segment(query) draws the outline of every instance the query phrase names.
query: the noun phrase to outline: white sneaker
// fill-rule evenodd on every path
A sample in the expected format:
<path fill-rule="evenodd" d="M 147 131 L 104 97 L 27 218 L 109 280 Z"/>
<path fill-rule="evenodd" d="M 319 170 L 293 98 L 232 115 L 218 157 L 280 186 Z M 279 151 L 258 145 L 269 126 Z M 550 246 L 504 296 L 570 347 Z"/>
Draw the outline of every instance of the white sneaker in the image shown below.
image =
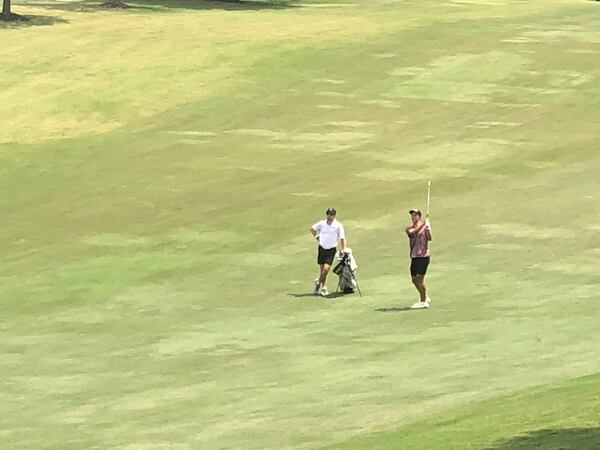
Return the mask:
<path fill-rule="evenodd" d="M 425 309 L 429 308 L 429 304 L 425 301 L 425 302 L 418 301 L 409 308 L 414 309 Z"/>
<path fill-rule="evenodd" d="M 326 288 L 323 288 L 320 292 L 320 296 L 325 297 L 329 295 L 329 294 Z"/>
<path fill-rule="evenodd" d="M 314 287 L 313 291 L 314 295 L 319 295 L 320 287 L 319 279 L 317 277 L 314 281 Z"/>
<path fill-rule="evenodd" d="M 431 299 L 428 297 L 430 296 L 426 296 L 426 298 L 425 302 L 429 305 L 431 303 Z"/>

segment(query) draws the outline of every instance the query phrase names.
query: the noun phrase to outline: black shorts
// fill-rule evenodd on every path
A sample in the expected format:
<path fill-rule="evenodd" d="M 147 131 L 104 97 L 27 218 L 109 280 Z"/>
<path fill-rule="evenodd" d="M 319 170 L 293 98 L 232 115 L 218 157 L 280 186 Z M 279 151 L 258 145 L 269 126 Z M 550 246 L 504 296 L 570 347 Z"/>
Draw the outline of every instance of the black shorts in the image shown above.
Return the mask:
<path fill-rule="evenodd" d="M 319 265 L 326 264 L 330 265 L 332 264 L 336 254 L 336 249 L 335 247 L 330 249 L 325 249 L 320 246 L 318 248 L 318 253 L 317 262 Z"/>
<path fill-rule="evenodd" d="M 412 258 L 411 263 L 410 270 L 412 278 L 418 275 L 425 276 L 430 261 L 430 257 L 415 257 L 417 258 Z"/>

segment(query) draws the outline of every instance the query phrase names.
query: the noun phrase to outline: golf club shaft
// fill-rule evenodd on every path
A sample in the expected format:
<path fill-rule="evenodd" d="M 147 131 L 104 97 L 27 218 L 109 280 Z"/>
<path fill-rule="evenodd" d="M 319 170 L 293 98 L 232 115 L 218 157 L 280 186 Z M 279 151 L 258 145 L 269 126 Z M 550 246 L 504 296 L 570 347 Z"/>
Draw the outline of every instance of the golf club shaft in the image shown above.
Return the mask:
<path fill-rule="evenodd" d="M 429 219 L 430 207 L 430 198 L 431 184 L 431 180 L 428 180 L 427 189 L 427 201 L 426 214 L 426 218 Z"/>

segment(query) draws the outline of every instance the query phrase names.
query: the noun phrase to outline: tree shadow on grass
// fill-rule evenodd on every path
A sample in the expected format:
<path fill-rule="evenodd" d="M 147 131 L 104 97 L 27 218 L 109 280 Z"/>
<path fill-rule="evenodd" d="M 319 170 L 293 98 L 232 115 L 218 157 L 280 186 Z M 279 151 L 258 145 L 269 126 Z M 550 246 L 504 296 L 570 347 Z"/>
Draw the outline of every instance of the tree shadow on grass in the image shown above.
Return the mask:
<path fill-rule="evenodd" d="M 116 9 L 102 6 L 104 1 L 91 0 L 69 1 L 58 1 L 54 2 L 50 1 L 38 1 L 34 0 L 27 2 L 28 5 L 49 10 L 72 12 L 81 12 L 85 13 L 89 12 L 94 13 L 105 11 L 113 11 Z M 159 11 L 161 6 L 158 3 L 154 8 L 125 2 L 127 4 L 127 8 L 122 10 L 137 10 Z"/>
<path fill-rule="evenodd" d="M 244 11 L 249 10 L 253 11 L 268 10 L 279 10 L 299 7 L 292 4 L 285 0 L 271 1 L 243 0 L 235 2 L 212 0 L 130 0 L 132 1 L 122 0 L 127 6 L 126 10 L 134 12 L 138 10 L 153 11 L 157 12 L 174 9 L 208 10 Z M 31 1 L 27 4 L 29 5 L 52 10 L 83 12 L 114 11 L 114 8 L 107 8 L 103 6 L 104 0 L 82 0 L 78 1 L 58 1 L 54 2 L 42 1 Z"/>
<path fill-rule="evenodd" d="M 9 21 L 0 21 L 0 29 L 12 29 L 29 27 L 36 26 L 49 26 L 59 24 L 65 24 L 70 22 L 60 17 L 53 16 L 33 15 L 21 15 L 22 19 Z"/>
<path fill-rule="evenodd" d="M 280 10 L 300 7 L 285 0 L 264 1 L 250 0 L 232 1 L 212 0 L 132 0 L 131 4 L 134 8 L 138 5 L 147 6 L 158 6 L 162 8 L 175 9 L 212 10 L 242 11 L 247 10 L 259 11 L 262 10 Z"/>
<path fill-rule="evenodd" d="M 531 449 L 556 450 L 596 450 L 600 449 L 600 428 L 567 428 L 563 429 L 543 429 L 534 431 L 524 435 L 514 437 L 507 440 L 498 442 L 481 450 L 527 450 Z"/>

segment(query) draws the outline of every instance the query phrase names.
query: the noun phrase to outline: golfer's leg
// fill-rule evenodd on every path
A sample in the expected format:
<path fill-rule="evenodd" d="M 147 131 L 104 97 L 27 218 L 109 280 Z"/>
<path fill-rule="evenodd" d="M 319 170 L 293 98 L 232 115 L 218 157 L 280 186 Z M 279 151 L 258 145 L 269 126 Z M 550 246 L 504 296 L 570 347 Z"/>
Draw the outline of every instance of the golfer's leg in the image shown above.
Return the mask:
<path fill-rule="evenodd" d="M 320 264 L 320 269 L 318 281 L 319 281 L 319 291 L 322 289 L 323 285 L 323 280 L 324 264 Z"/>
<path fill-rule="evenodd" d="M 330 265 L 328 264 L 324 264 L 322 265 L 321 266 L 321 275 L 319 280 L 321 289 L 325 288 L 326 279 L 329 271 L 330 269 Z"/>
<path fill-rule="evenodd" d="M 419 282 L 417 277 L 416 275 L 411 277 L 411 280 L 416 289 L 419 290 Z"/>
<path fill-rule="evenodd" d="M 413 278 L 413 282 L 418 291 L 420 295 L 420 301 L 425 303 L 426 299 L 426 289 L 424 283 L 424 276 L 419 274 L 418 274 L 414 277 Z"/>
<path fill-rule="evenodd" d="M 418 291 L 419 291 L 419 287 L 417 277 L 412 275 L 411 280 L 413 284 L 417 290 Z M 420 292 L 419 293 L 420 295 Z"/>

